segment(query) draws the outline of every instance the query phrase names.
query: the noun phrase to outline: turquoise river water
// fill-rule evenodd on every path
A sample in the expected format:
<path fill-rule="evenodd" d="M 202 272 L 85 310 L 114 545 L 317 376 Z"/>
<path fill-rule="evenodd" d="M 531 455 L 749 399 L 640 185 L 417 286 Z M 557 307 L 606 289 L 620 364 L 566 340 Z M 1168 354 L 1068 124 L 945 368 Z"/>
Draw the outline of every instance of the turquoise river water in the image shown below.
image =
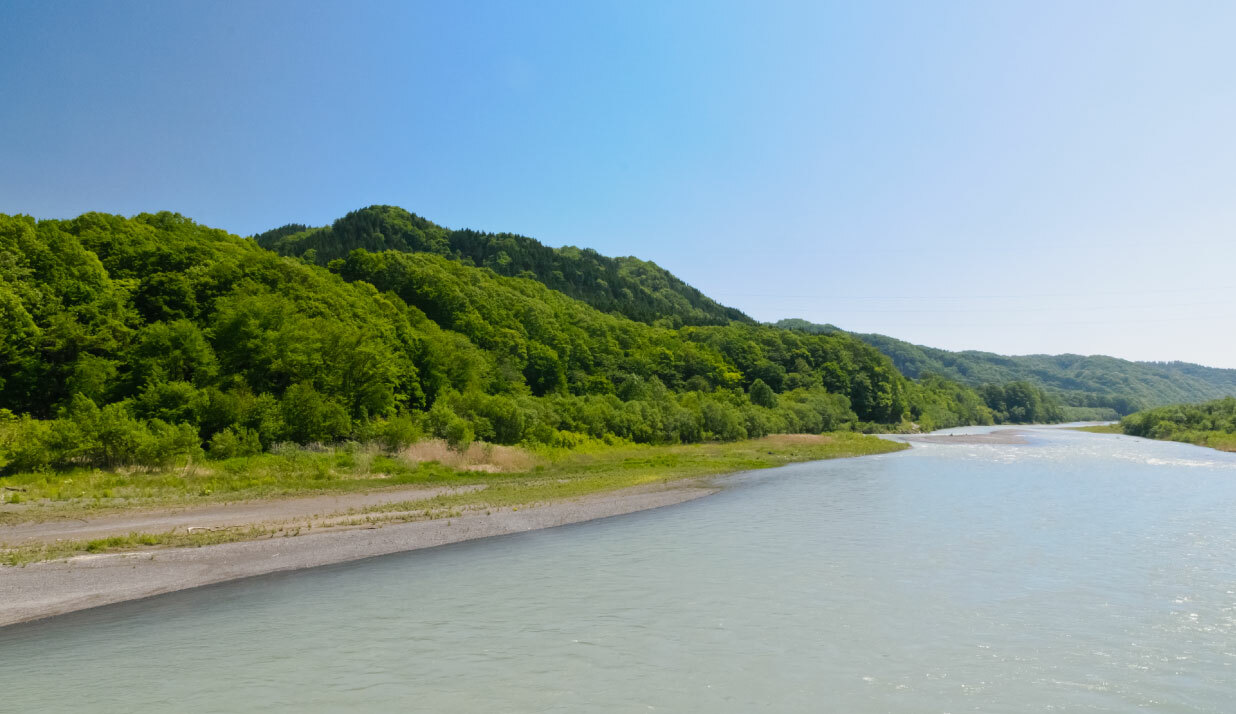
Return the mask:
<path fill-rule="evenodd" d="M 1045 428 L 1026 430 L 1028 444 L 925 444 L 891 455 L 802 464 L 728 478 L 723 493 L 687 504 L 583 524 L 209 587 L 0 629 L 0 711 L 11 712 L 847 712 L 1236 712 L 1236 456 L 1181 444 Z"/>

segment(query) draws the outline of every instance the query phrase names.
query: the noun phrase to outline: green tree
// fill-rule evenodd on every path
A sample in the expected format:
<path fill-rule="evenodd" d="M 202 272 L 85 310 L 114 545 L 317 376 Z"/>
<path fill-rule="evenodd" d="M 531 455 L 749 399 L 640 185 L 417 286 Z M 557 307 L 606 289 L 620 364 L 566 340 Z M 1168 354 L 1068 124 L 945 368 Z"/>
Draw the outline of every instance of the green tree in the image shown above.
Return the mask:
<path fill-rule="evenodd" d="M 767 408 L 775 408 L 777 404 L 777 398 L 771 387 L 761 379 L 756 379 L 752 384 L 749 390 L 749 396 L 752 403 Z"/>

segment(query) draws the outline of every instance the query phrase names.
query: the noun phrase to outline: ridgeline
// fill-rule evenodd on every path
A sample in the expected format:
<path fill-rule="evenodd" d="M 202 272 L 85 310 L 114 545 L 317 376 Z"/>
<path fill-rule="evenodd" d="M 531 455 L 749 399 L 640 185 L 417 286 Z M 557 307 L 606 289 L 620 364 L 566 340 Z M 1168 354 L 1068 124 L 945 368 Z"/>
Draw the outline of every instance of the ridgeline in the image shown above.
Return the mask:
<path fill-rule="evenodd" d="M 500 276 L 529 278 L 605 312 L 615 313 L 643 323 L 677 327 L 685 325 L 725 325 L 732 321 L 754 322 L 739 310 L 720 305 L 655 264 L 632 257 L 610 258 L 586 248 L 550 248 L 531 238 L 508 233 L 484 233 L 471 230 L 449 230 L 396 206 L 374 206 L 349 213 L 329 226 L 312 228 L 295 223 L 254 236 L 259 245 L 283 255 L 299 256 L 323 266 L 335 259 L 344 259 L 357 248 L 371 252 L 392 251 L 441 255 L 474 266 L 489 268 Z"/>
<path fill-rule="evenodd" d="M 917 345 L 879 334 L 848 333 L 875 347 L 890 357 L 899 370 L 908 377 L 917 378 L 934 374 L 974 387 L 1023 381 L 1037 385 L 1066 407 L 1070 420 L 1091 419 L 1114 419 L 1146 408 L 1185 402 L 1199 402 L 1236 394 L 1236 369 L 1221 369 L 1183 362 L 1137 362 L 1105 356 L 1057 355 L 1006 356 L 977 351 L 955 352 Z M 780 327 L 816 334 L 834 334 L 844 332 L 833 325 L 820 325 L 797 319 L 786 319 L 775 324 Z"/>

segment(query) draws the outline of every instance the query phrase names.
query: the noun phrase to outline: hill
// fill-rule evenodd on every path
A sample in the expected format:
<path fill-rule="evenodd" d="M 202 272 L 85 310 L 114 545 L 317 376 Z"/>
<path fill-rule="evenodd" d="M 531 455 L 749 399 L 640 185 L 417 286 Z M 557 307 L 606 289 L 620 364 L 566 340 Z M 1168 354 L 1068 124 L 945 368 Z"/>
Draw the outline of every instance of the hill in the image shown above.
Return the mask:
<path fill-rule="evenodd" d="M 301 258 L 284 257 L 247 240 L 170 213 L 121 216 L 91 213 L 66 221 L 0 216 L 0 469 L 27 470 L 74 466 L 160 465 L 206 452 L 222 458 L 275 448 L 280 442 L 311 443 L 350 440 L 398 445 L 430 433 L 462 446 L 476 437 L 491 442 L 570 446 L 593 438 L 646 443 L 680 443 L 883 424 L 897 429 L 910 418 L 928 427 L 991 422 L 993 414 L 975 390 L 938 378 L 913 383 L 876 349 L 846 334 L 810 334 L 744 322 L 671 328 L 609 313 L 527 278 L 507 276 L 432 252 L 351 250 L 325 267 Z M 1004 393 L 1009 415 L 1022 396 Z"/>
<path fill-rule="evenodd" d="M 1150 407 L 1186 402 L 1199 402 L 1236 394 L 1236 370 L 1214 368 L 1183 362 L 1136 362 L 1106 356 L 1056 355 L 1006 356 L 977 351 L 955 352 L 917 345 L 883 335 L 853 333 L 857 337 L 890 357 L 901 372 L 912 378 L 934 373 L 971 386 L 1026 381 L 1039 385 L 1060 398 L 1064 404 L 1076 407 L 1109 408 L 1122 415 Z M 775 323 L 781 327 L 816 334 L 836 334 L 843 331 L 831 325 L 818 325 L 793 318 Z"/>
<path fill-rule="evenodd" d="M 724 325 L 731 321 L 752 322 L 750 318 L 734 308 L 722 306 L 652 262 L 630 257 L 610 258 L 591 250 L 573 247 L 551 248 L 531 238 L 508 233 L 486 233 L 469 230 L 450 230 L 395 206 L 372 206 L 349 213 L 329 226 L 312 228 L 294 223 L 253 237 L 259 245 L 283 255 L 302 257 L 322 265 L 346 257 L 353 250 L 430 253 L 455 259 L 472 266 L 485 267 L 504 277 L 530 277 L 557 291 L 585 302 L 603 312 L 613 312 L 644 323 L 677 327 L 685 325 Z"/>

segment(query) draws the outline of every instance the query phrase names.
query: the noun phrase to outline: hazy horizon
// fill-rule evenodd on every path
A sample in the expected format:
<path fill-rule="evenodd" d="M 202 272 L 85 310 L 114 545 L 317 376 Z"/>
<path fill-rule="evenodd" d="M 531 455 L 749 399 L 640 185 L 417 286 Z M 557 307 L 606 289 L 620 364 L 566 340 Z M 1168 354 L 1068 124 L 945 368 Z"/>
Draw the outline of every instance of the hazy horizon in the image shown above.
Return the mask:
<path fill-rule="evenodd" d="M 0 92 L 13 99 L 0 115 L 0 212 L 62 219 L 93 210 L 118 214 L 172 210 L 243 236 L 293 222 L 321 225 L 367 204 L 394 203 L 449 227 L 520 233 L 554 246 L 569 244 L 654 261 L 713 298 L 766 322 L 792 316 L 939 348 L 1014 354 L 1103 354 L 1140 361 L 1183 361 L 1236 369 L 1235 301 L 1236 229 L 1233 65 L 1236 7 L 1209 4 L 1097 3 L 935 4 L 741 3 L 472 5 L 251 3 L 247 5 L 13 2 L 0 10 L 7 27 L 20 28 L 0 50 Z"/>

